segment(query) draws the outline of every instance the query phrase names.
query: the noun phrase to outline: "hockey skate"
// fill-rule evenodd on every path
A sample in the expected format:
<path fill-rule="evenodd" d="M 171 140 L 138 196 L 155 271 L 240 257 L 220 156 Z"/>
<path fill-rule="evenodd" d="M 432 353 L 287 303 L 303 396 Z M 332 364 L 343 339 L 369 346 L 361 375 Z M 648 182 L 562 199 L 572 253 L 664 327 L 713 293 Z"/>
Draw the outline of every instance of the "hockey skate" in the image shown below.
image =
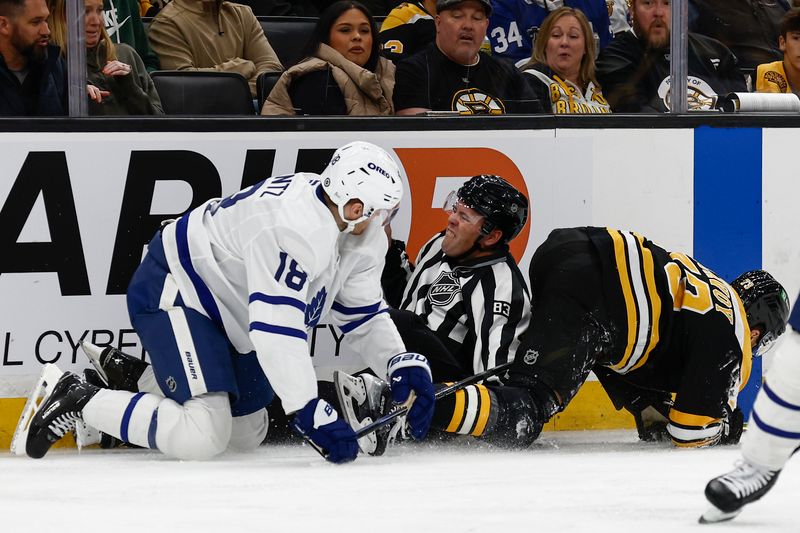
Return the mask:
<path fill-rule="evenodd" d="M 53 444 L 62 438 L 68 432 L 74 430 L 77 421 L 82 421 L 82 409 L 99 389 L 87 383 L 80 376 L 67 372 L 62 374 L 49 393 L 45 395 L 38 409 L 31 419 L 28 428 L 25 448 L 27 455 L 33 458 L 40 458 L 44 456 Z"/>
<path fill-rule="evenodd" d="M 28 397 L 23 409 L 15 430 L 10 447 L 10 452 L 14 455 L 25 455 L 25 446 L 32 417 L 39 411 L 45 399 L 49 397 L 58 381 L 64 373 L 54 364 L 45 364 L 37 381 Z"/>
<path fill-rule="evenodd" d="M 334 371 L 334 384 L 345 421 L 356 431 L 368 425 L 389 412 L 392 407 L 391 396 L 388 383 L 370 374 L 362 374 L 358 376 L 353 376 L 341 371 Z M 400 417 L 394 422 L 382 427 L 358 440 L 359 446 L 363 453 L 378 456 L 384 453 L 390 440 L 393 440 L 404 423 L 405 417 Z"/>
<path fill-rule="evenodd" d="M 733 519 L 740 513 L 744 505 L 758 500 L 770 490 L 777 480 L 780 470 L 768 470 L 753 465 L 745 460 L 736 463 L 736 468 L 730 472 L 712 479 L 706 486 L 705 496 L 713 506 L 699 518 L 699 523 L 714 523 Z"/>
<path fill-rule="evenodd" d="M 145 362 L 133 356 L 124 353 L 110 346 L 102 348 L 86 341 L 81 341 L 81 347 L 104 384 L 111 390 L 123 390 L 131 392 L 138 392 L 138 380 L 149 365 Z"/>

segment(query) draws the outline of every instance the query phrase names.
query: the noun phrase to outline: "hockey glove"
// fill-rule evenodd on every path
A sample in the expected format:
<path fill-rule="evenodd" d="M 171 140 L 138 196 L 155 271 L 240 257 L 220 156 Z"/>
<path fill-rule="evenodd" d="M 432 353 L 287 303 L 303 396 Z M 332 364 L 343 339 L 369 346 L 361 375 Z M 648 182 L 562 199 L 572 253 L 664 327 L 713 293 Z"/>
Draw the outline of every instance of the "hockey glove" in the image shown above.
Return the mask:
<path fill-rule="evenodd" d="M 421 440 L 427 435 L 434 411 L 435 395 L 430 368 L 427 359 L 421 354 L 408 352 L 396 355 L 389 361 L 387 373 L 389 377 L 392 398 L 395 403 L 403 404 L 407 401 L 411 392 L 415 392 L 415 398 L 406 416 L 412 437 L 417 440 Z"/>
<path fill-rule="evenodd" d="M 743 430 L 744 418 L 743 413 L 739 407 L 732 410 L 727 405 L 725 406 L 726 414 L 722 421 L 722 434 L 720 440 L 720 444 L 735 444 L 739 443 Z"/>
<path fill-rule="evenodd" d="M 351 427 L 343 420 L 339 418 L 337 411 L 327 401 L 320 399 L 313 399 L 306 406 L 296 413 L 292 425 L 293 429 L 300 434 L 328 461 L 339 464 L 355 460 L 358 452 L 358 446 L 355 434 Z"/>

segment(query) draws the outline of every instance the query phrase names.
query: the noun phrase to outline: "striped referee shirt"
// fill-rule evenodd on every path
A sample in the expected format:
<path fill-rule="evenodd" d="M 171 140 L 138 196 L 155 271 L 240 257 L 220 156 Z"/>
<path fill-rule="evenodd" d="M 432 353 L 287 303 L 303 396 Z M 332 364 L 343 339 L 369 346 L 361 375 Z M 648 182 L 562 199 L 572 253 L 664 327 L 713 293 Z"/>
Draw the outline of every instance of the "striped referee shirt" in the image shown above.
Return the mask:
<path fill-rule="evenodd" d="M 406 287 L 400 308 L 412 312 L 421 317 L 465 368 L 477 373 L 514 359 L 522 336 L 530 322 L 530 295 L 526 284 L 513 257 L 505 246 L 489 256 L 458 262 L 448 259 L 440 247 L 445 233 L 441 232 L 425 244 L 418 255 L 414 272 Z"/>

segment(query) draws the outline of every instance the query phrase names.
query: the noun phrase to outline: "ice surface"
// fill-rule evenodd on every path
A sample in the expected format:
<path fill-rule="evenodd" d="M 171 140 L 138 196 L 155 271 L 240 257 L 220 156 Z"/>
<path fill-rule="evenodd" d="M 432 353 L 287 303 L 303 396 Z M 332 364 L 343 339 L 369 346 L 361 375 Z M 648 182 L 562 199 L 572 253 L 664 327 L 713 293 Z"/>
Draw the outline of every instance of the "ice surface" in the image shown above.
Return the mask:
<path fill-rule="evenodd" d="M 707 507 L 702 491 L 708 479 L 729 470 L 739 455 L 738 446 L 684 451 L 663 443 L 640 443 L 632 431 L 546 432 L 530 450 L 504 451 L 471 441 L 434 445 L 403 445 L 390 448 L 384 457 L 361 457 L 354 463 L 342 466 L 327 464 L 308 446 L 265 446 L 250 454 L 229 453 L 209 462 L 179 462 L 146 450 L 54 450 L 41 460 L 0 455 L 0 530 L 7 533 L 49 531 L 90 533 L 147 532 L 351 532 L 506 532 L 679 533 L 683 531 L 799 532 L 798 499 L 800 492 L 800 467 L 790 462 L 772 492 L 748 508 L 731 523 L 699 526 L 697 519 Z"/>

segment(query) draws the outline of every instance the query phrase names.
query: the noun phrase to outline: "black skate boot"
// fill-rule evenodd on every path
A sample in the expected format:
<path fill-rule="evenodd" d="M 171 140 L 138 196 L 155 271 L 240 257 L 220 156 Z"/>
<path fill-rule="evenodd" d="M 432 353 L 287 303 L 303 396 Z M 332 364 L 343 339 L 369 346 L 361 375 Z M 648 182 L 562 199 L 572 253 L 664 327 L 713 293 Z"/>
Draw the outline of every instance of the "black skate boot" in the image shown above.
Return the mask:
<path fill-rule="evenodd" d="M 391 411 L 393 405 L 388 383 L 370 374 L 362 374 L 358 376 L 352 376 L 341 371 L 334 371 L 334 383 L 341 408 L 342 416 L 355 432 Z M 364 453 L 377 456 L 382 455 L 388 446 L 389 441 L 393 439 L 404 422 L 405 417 L 399 417 L 394 421 L 363 437 L 358 440 L 359 446 Z"/>
<path fill-rule="evenodd" d="M 744 505 L 758 500 L 770 490 L 777 480 L 780 470 L 769 470 L 753 465 L 746 460 L 736 462 L 736 468 L 730 472 L 712 479 L 707 485 L 705 491 L 706 497 L 713 506 L 700 519 L 700 523 L 713 523 L 732 519 L 740 513 Z"/>
<path fill-rule="evenodd" d="M 66 371 L 56 383 L 50 394 L 44 397 L 38 410 L 31 420 L 26 441 L 26 454 L 32 458 L 40 458 L 44 456 L 53 444 L 59 440 L 68 432 L 73 430 L 77 421 L 82 421 L 82 409 L 97 392 L 98 388 L 87 383 L 78 376 Z"/>
<path fill-rule="evenodd" d="M 81 340 L 81 346 L 99 376 L 109 389 L 116 390 L 123 390 L 131 392 L 138 392 L 138 381 L 149 365 L 145 362 L 133 356 L 124 353 L 110 346 L 103 348 Z"/>

